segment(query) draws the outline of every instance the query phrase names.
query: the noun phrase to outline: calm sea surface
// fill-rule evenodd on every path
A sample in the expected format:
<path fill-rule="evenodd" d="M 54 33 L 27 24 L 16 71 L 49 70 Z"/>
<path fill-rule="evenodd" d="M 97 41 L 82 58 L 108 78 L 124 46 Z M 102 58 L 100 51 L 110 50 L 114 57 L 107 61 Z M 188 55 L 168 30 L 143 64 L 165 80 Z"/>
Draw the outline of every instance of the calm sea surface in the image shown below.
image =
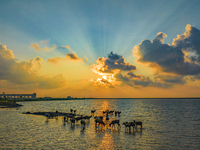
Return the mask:
<path fill-rule="evenodd" d="M 82 100 L 50 101 L 18 102 L 23 105 L 17 110 L 16 108 L 8 109 L 0 109 L 0 149 L 75 149 L 88 150 L 101 149 L 99 150 L 108 149 L 170 149 L 200 149 L 200 99 L 97 99 L 93 100 Z M 85 130 L 82 130 L 82 127 L 78 121 L 73 129 L 69 121 L 64 125 L 62 116 L 57 119 L 50 119 L 46 123 L 46 117 L 34 115 L 22 114 L 22 112 L 49 111 L 55 111 L 70 112 L 71 108 L 77 110 L 77 114 L 91 115 L 91 110 L 96 109 L 95 115 L 102 115 L 102 111 L 108 110 L 116 110 L 121 111 L 121 116 L 109 115 L 110 118 L 105 127 L 97 127 L 96 129 L 93 116 L 86 125 Z M 125 128 L 122 122 L 138 120 L 143 121 L 143 129 L 139 128 L 133 132 L 125 132 Z M 120 119 L 121 128 L 111 129 L 107 124 L 115 119 Z"/>

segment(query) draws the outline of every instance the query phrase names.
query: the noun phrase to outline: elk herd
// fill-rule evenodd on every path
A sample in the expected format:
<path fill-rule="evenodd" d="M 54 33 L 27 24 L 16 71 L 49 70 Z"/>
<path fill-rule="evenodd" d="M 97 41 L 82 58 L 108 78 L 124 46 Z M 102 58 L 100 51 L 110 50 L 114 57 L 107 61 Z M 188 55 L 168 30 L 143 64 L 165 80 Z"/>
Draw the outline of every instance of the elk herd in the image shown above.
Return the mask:
<path fill-rule="evenodd" d="M 71 121 L 71 127 L 75 127 L 75 125 L 79 120 L 82 127 L 82 131 L 83 130 L 85 129 L 85 125 L 90 122 L 90 118 L 94 117 L 95 127 L 96 128 L 101 128 L 101 129 L 106 127 L 111 129 L 115 129 L 117 125 L 117 129 L 119 129 L 121 128 L 120 123 L 119 116 L 120 118 L 121 111 L 107 110 L 103 111 L 101 116 L 94 116 L 94 115 L 96 111 L 95 109 L 91 110 L 91 115 L 87 116 L 88 115 L 78 115 L 76 114 L 76 110 L 70 109 L 70 113 L 63 113 L 56 111 L 55 114 L 56 118 L 58 116 L 63 116 L 63 121 L 65 126 L 65 122 Z M 141 130 L 142 128 L 142 123 L 141 121 L 137 121 L 133 120 L 133 121 L 128 122 L 124 122 L 121 124 L 125 126 L 125 131 L 127 131 L 131 132 L 131 128 L 136 129 L 139 125 Z M 50 117 L 48 113 L 47 115 L 47 119 L 50 119 Z M 110 115 L 115 115 L 115 119 L 113 121 L 113 117 Z"/>

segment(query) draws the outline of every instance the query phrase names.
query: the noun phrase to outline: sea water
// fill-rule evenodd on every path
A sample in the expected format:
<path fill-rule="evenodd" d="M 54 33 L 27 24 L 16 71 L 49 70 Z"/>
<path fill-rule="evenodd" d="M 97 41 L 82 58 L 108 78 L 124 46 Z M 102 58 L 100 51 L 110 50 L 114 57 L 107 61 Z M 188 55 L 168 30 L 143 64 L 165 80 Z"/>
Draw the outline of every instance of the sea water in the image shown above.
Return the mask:
<path fill-rule="evenodd" d="M 46 101 L 18 102 L 24 106 L 18 108 L 0 109 L 0 149 L 69 149 L 94 150 L 98 149 L 102 150 L 107 149 L 162 149 L 200 149 L 200 99 L 87 99 L 85 100 Z M 85 130 L 78 121 L 73 128 L 70 122 L 63 123 L 63 117 L 58 117 L 58 119 L 48 119 L 44 116 L 21 114 L 24 112 L 50 111 L 55 112 L 56 110 L 59 112 L 70 112 L 70 109 L 75 109 L 77 114 L 91 115 L 91 110 L 96 109 L 94 116 L 99 116 L 103 115 L 102 111 L 109 110 L 121 111 L 120 117 L 110 114 L 108 122 L 105 119 L 106 127 L 95 127 L 94 117 L 86 122 Z M 133 120 L 142 121 L 143 125 L 142 129 L 139 127 L 130 132 L 125 129 L 123 122 L 128 122 Z M 120 128 L 116 127 L 112 128 L 108 125 L 111 121 L 116 119 L 120 120 Z"/>

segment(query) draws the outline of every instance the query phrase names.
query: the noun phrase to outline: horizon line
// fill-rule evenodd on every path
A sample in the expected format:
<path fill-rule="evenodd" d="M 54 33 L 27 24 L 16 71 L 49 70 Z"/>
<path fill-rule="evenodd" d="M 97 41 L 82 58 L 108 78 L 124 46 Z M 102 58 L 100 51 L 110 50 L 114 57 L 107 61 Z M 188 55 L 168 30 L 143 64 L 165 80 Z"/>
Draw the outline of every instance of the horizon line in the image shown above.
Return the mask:
<path fill-rule="evenodd" d="M 56 98 L 50 97 L 48 98 L 51 99 L 70 99 L 68 100 L 73 99 L 200 99 L 200 97 L 143 97 L 129 98 L 119 98 L 113 97 L 114 98 L 109 98 L 103 97 L 105 98 L 96 97 L 98 98 L 92 97 L 76 97 L 66 98 L 62 98 L 54 97 Z M 44 99 L 46 98 L 44 97 L 38 97 Z M 36 99 L 38 99 L 37 97 Z"/>

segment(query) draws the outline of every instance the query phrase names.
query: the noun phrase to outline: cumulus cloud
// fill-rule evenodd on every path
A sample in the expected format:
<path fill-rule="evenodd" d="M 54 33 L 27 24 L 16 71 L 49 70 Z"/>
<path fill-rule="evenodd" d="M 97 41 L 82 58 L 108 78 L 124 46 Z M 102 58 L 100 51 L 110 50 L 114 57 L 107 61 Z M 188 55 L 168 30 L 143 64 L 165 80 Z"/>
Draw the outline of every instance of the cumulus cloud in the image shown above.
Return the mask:
<path fill-rule="evenodd" d="M 98 64 L 95 64 L 91 65 L 91 70 L 96 73 L 103 76 L 101 77 L 103 78 L 99 78 L 95 81 L 93 81 L 93 85 L 99 86 L 112 87 L 123 86 L 127 85 L 135 88 L 146 87 L 150 86 L 151 87 L 158 87 L 167 88 L 171 87 L 175 84 L 184 84 L 187 80 L 182 76 L 174 74 L 175 75 L 169 74 L 156 74 L 154 80 L 147 76 L 148 77 L 146 77 L 142 75 L 138 75 L 133 72 L 136 70 L 136 67 L 124 61 L 126 60 L 121 56 L 112 52 L 108 54 L 108 58 L 103 57 L 98 58 L 97 63 Z M 162 41 L 161 44 L 164 40 L 165 34 L 159 33 L 155 41 L 158 42 Z M 140 53 L 144 53 L 146 52 L 142 52 Z"/>
<path fill-rule="evenodd" d="M 193 52 L 193 54 L 197 54 L 190 57 L 191 56 L 189 56 L 193 61 L 197 61 L 199 64 L 200 60 L 200 30 L 195 27 L 188 24 L 185 29 L 186 29 L 185 33 L 182 35 L 178 35 L 177 38 L 174 39 L 172 45 L 176 45 L 174 46 L 179 47 L 186 51 Z"/>
<path fill-rule="evenodd" d="M 104 57 L 99 57 L 96 62 L 98 63 L 90 66 L 92 71 L 99 74 L 100 75 L 102 75 L 102 78 L 99 78 L 95 81 L 93 81 L 93 85 L 99 86 L 103 86 L 111 88 L 117 87 L 115 86 L 118 85 L 117 81 L 115 81 L 115 74 L 116 74 L 123 71 L 131 71 L 136 70 L 136 66 L 130 64 L 124 61 L 126 60 L 122 57 L 122 56 L 112 52 L 108 54 L 108 58 Z"/>
<path fill-rule="evenodd" d="M 187 24 L 185 33 L 181 35 L 178 35 L 173 41 L 172 45 L 164 43 L 164 39 L 167 35 L 161 32 L 157 34 L 156 38 L 152 41 L 148 39 L 144 40 L 138 45 L 134 47 L 133 54 L 138 57 L 138 62 L 143 63 L 148 63 L 151 67 L 159 69 L 163 72 L 174 73 L 178 75 L 196 75 L 200 74 L 200 56 L 199 58 L 200 50 L 200 30 L 190 25 L 188 25 Z M 185 56 L 186 54 L 184 51 L 187 51 L 187 57 Z"/>
<path fill-rule="evenodd" d="M 58 57 L 50 58 L 46 61 L 48 62 L 55 63 L 57 63 L 64 60 L 64 61 L 67 60 L 81 61 L 82 61 L 84 60 L 78 57 L 78 56 L 73 53 L 70 53 L 66 54 L 65 58 Z"/>
<path fill-rule="evenodd" d="M 113 73 L 117 71 L 125 71 L 136 70 L 136 66 L 130 64 L 125 62 L 125 59 L 121 56 L 115 53 L 115 55 L 112 51 L 109 55 L 108 53 L 108 58 L 103 57 L 99 57 L 97 61 L 96 60 L 97 64 L 95 64 L 91 65 L 91 70 L 96 73 Z"/>
<path fill-rule="evenodd" d="M 136 70 L 136 67 L 124 61 L 126 60 L 121 56 L 115 53 L 115 54 L 112 52 L 108 54 L 108 58 L 102 57 L 98 58 L 97 63 L 90 66 L 92 71 L 101 75 L 102 75 L 102 78 L 99 78 L 95 81 L 93 81 L 93 84 L 97 86 L 115 87 L 121 85 L 121 86 L 126 85 L 137 88 L 140 87 L 151 86 L 160 87 L 164 86 L 167 87 L 167 84 L 161 83 L 158 81 L 154 81 L 149 78 L 150 77 L 145 77 L 141 75 L 137 75 L 132 72 Z M 126 75 L 125 75 L 121 72 L 127 72 Z"/>
<path fill-rule="evenodd" d="M 53 77 L 43 76 L 39 76 L 38 74 L 39 68 L 40 70 L 42 66 L 41 62 L 42 64 L 43 59 L 38 56 L 36 58 L 28 60 L 29 61 L 16 61 L 12 51 L 6 48 L 6 46 L 0 44 L 0 81 L 4 80 L 10 83 L 17 85 L 17 86 L 26 87 L 28 87 L 24 85 L 30 85 L 35 87 L 36 88 L 45 88 L 43 89 L 56 88 L 61 87 L 65 85 L 66 81 L 62 75 L 62 74 L 57 75 Z"/>

